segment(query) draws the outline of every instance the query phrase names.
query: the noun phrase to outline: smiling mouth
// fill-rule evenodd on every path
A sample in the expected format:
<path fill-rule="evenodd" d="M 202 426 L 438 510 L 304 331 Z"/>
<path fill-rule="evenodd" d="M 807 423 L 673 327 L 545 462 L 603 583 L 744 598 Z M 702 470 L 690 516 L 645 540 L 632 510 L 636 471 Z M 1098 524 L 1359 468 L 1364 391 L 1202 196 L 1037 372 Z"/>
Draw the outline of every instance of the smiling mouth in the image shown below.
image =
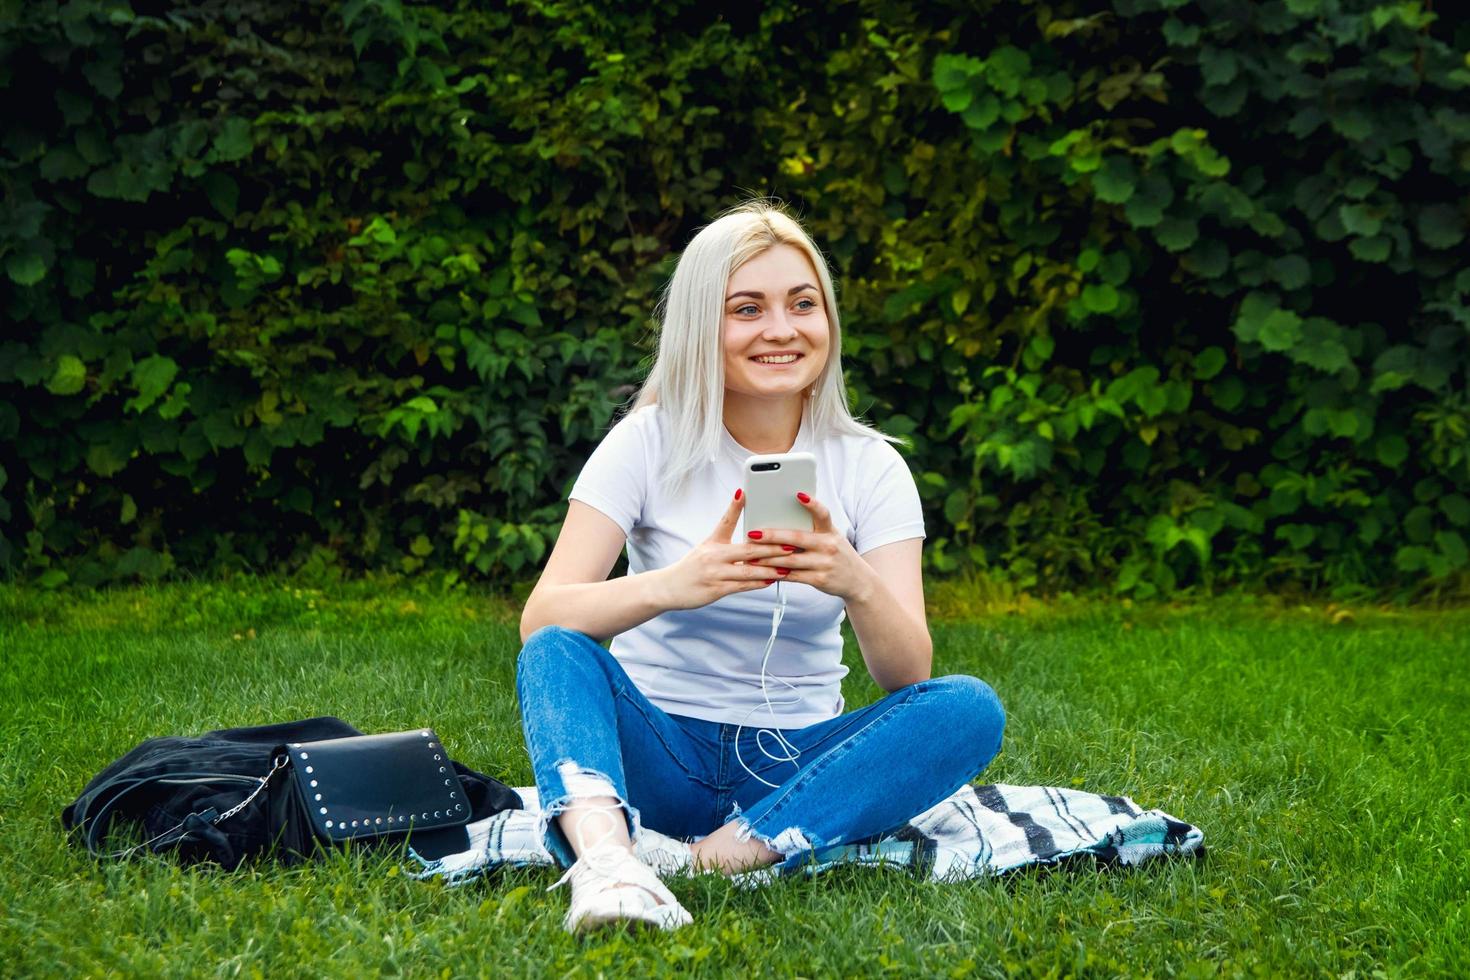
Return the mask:
<path fill-rule="evenodd" d="M 804 355 L 799 354 L 790 360 L 772 361 L 763 361 L 753 357 L 749 359 L 753 362 L 765 366 L 788 366 L 796 363 L 803 358 Z"/>

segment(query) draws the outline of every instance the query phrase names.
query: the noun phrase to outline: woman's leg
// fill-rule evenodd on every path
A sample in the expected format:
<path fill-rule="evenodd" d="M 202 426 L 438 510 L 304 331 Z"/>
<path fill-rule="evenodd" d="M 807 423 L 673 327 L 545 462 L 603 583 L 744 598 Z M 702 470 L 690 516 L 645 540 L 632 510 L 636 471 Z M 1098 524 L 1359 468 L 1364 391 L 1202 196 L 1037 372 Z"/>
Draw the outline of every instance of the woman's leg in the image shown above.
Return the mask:
<path fill-rule="evenodd" d="M 629 846 L 629 835 L 646 819 L 659 830 L 670 834 L 699 833 L 719 824 L 714 814 L 713 761 L 672 719 L 643 696 L 609 652 L 584 633 L 550 625 L 534 632 L 521 650 L 517 666 L 517 689 L 526 744 L 532 761 L 544 822 L 554 821 L 571 845 L 570 854 L 554 832 L 545 834 L 548 848 L 561 863 L 569 866 L 588 844 L 603 841 Z"/>
<path fill-rule="evenodd" d="M 815 847 L 865 839 L 902 826 L 905 821 L 942 801 L 979 773 L 999 751 L 1006 716 L 992 688 L 974 677 L 955 675 L 926 680 L 896 691 L 873 705 L 803 729 L 782 731 L 801 753 L 796 765 L 771 762 L 745 745 L 754 745 L 755 732 L 742 733 L 742 757 L 762 778 L 779 786 L 774 790 L 750 776 L 735 794 L 744 812 L 695 847 L 696 861 L 732 870 L 772 863 L 779 857 L 794 861 Z M 753 754 L 767 764 L 760 766 L 751 761 Z"/>

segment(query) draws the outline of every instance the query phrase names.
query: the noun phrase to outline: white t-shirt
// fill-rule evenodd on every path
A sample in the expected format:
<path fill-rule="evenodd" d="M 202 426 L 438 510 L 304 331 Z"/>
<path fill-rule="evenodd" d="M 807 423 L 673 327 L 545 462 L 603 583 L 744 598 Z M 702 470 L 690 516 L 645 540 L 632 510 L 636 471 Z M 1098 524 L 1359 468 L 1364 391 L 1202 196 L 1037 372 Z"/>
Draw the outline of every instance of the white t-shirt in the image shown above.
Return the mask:
<path fill-rule="evenodd" d="M 804 583 L 785 582 L 762 589 L 729 595 L 697 609 L 667 611 L 613 638 L 610 649 L 645 697 L 670 714 L 720 722 L 799 728 L 842 714 L 841 680 L 848 671 L 841 661 L 844 601 Z M 752 454 L 724 428 L 720 455 L 696 470 L 677 499 L 668 495 L 660 482 L 668 433 L 666 415 L 657 403 L 626 415 L 611 429 L 589 458 L 568 496 L 602 511 L 625 531 L 630 576 L 673 565 L 709 536 L 742 481 L 744 459 Z M 847 537 L 859 555 L 895 541 L 925 537 L 920 497 L 906 462 L 892 445 L 878 438 L 846 435 L 813 440 L 808 404 L 792 451 L 810 451 L 816 458 L 817 485 L 808 491 L 830 511 L 834 528 Z M 761 687 L 761 663 L 780 587 L 788 600 L 767 668 L 767 688 L 772 702 L 794 700 L 767 713 Z M 746 542 L 743 515 L 733 541 Z M 773 675 L 795 686 L 795 691 L 769 678 Z"/>

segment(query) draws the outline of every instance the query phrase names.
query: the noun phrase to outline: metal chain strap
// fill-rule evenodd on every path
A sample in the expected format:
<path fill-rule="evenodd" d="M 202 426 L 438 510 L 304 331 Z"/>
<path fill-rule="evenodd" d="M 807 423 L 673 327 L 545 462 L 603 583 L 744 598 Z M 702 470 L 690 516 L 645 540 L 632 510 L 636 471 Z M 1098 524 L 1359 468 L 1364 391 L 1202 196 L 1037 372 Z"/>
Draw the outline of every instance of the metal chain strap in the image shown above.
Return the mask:
<path fill-rule="evenodd" d="M 217 817 L 212 821 L 212 825 L 217 825 L 237 814 L 252 802 L 265 788 L 274 774 L 286 766 L 289 762 L 289 756 L 283 753 L 275 757 L 271 770 L 264 776 L 260 778 L 259 785 L 241 802 Z"/>

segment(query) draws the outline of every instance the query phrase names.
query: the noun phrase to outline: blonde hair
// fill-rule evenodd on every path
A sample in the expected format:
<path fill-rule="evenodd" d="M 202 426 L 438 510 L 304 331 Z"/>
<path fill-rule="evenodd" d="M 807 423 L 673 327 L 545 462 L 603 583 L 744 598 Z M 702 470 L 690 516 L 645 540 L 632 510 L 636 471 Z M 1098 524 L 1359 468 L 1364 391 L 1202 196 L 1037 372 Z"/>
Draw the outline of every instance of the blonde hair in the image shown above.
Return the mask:
<path fill-rule="evenodd" d="M 653 366 L 628 411 L 659 403 L 668 418 L 670 436 L 664 478 L 671 491 L 676 493 L 696 470 L 719 454 L 722 439 L 724 390 L 723 318 L 724 296 L 731 275 L 747 262 L 776 245 L 792 245 L 806 254 L 817 274 L 829 322 L 829 354 L 822 373 L 810 390 L 810 421 L 813 438 L 850 434 L 901 444 L 905 441 L 858 421 L 850 411 L 841 366 L 841 331 L 834 290 L 826 260 L 798 222 L 773 198 L 756 198 L 740 203 L 700 230 L 687 245 L 663 294 L 655 317 L 661 326 Z"/>

